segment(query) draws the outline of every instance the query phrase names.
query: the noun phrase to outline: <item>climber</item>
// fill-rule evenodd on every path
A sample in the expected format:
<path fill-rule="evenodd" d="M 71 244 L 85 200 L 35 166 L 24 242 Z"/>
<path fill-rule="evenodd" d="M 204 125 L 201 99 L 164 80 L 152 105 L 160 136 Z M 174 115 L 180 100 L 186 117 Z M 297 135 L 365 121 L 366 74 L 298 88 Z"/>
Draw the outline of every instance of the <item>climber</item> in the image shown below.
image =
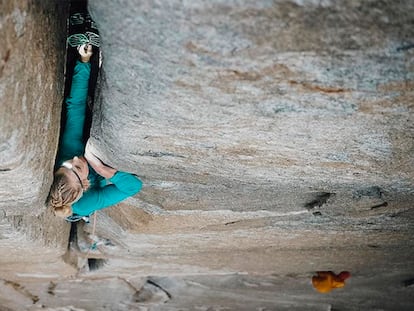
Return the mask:
<path fill-rule="evenodd" d="M 76 221 L 82 219 L 86 220 L 89 215 L 96 211 L 115 204 L 139 192 L 142 186 L 141 180 L 133 174 L 119 171 L 106 165 L 91 152 L 89 145 L 84 143 L 84 126 L 91 66 L 90 60 L 93 53 L 91 44 L 84 44 L 77 47 L 79 57 L 74 68 L 70 93 L 65 100 L 66 114 L 64 128 L 61 138 L 54 177 L 48 201 L 56 216 L 65 217 L 67 221 Z"/>
<path fill-rule="evenodd" d="M 323 293 L 327 293 L 334 289 L 339 288 L 341 288 L 345 286 L 345 280 L 349 278 L 352 275 L 347 271 L 343 271 L 339 274 L 337 275 L 331 271 L 318 271 L 317 276 L 313 276 L 312 279 L 312 283 L 314 287 L 318 292 Z"/>

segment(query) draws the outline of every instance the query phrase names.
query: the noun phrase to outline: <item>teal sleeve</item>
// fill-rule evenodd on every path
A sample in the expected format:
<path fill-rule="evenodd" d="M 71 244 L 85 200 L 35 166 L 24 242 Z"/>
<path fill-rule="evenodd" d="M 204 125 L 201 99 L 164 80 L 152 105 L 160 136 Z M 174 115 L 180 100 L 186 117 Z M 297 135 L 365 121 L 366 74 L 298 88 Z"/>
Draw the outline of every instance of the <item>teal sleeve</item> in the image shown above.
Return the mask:
<path fill-rule="evenodd" d="M 73 204 L 72 207 L 73 213 L 78 215 L 85 216 L 92 214 L 93 212 L 116 204 L 129 197 L 134 195 L 140 191 L 142 187 L 142 181 L 136 176 L 129 173 L 118 171 L 109 181 L 112 183 L 103 187 L 92 188 L 84 193 L 80 200 Z"/>
<path fill-rule="evenodd" d="M 83 63 L 78 60 L 75 66 L 72 80 L 72 84 L 69 96 L 66 99 L 66 118 L 65 127 L 63 132 L 59 150 L 58 163 L 60 165 L 64 161 L 80 155 L 84 154 L 83 132 L 87 102 L 89 80 L 91 67 L 91 63 Z"/>

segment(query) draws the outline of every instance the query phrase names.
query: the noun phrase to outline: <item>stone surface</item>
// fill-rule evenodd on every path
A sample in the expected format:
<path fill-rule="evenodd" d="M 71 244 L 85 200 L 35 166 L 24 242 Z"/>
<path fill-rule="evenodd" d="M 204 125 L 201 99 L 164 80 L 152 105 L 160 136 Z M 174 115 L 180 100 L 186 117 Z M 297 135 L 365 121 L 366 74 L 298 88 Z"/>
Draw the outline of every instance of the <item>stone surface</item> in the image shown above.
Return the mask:
<path fill-rule="evenodd" d="M 2 200 L 1 205 L 2 211 L 8 215 L 40 212 L 39 207 L 43 204 L 52 179 L 53 159 L 55 155 L 58 136 L 60 108 L 62 99 L 65 37 L 64 38 L 65 21 L 60 19 L 64 13 L 64 6 L 60 6 L 52 1 L 45 1 L 41 4 L 31 4 L 24 1 L 1 1 L 1 45 L 0 49 L 1 57 L 0 69 L 1 123 L 1 183 L 0 187 Z"/>
<path fill-rule="evenodd" d="M 134 172 L 144 180 L 144 190 L 133 198 L 98 213 L 95 232 L 92 223 L 80 226 L 68 250 L 69 226 L 55 219 L 44 207 L 56 151 L 63 78 L 66 2 L 2 2 L 0 24 L 2 31 L 0 74 L 1 118 L 0 206 L 4 215 L 0 228 L 0 306 L 5 310 L 358 310 L 413 310 L 414 163 L 413 90 L 414 3 L 410 1 L 298 1 L 169 1 L 89 0 L 89 8 L 102 36 L 103 61 L 90 143 L 101 158 L 118 169 Z M 311 287 L 311 277 L 316 270 L 350 271 L 352 275 L 344 288 L 322 296 Z M 24 49 L 40 61 L 31 62 L 11 52 Z M 92 233 L 99 248 L 85 251 Z"/>
<path fill-rule="evenodd" d="M 185 209 L 250 211 L 255 210 L 291 210 L 307 203 L 318 192 L 340 192 L 375 186 L 392 193 L 412 194 L 413 160 L 412 94 L 413 84 L 412 50 L 402 49 L 413 36 L 410 13 L 414 7 L 409 1 L 401 2 L 349 1 L 338 3 L 334 1 L 276 1 L 186 2 L 176 1 L 160 2 L 144 1 L 130 6 L 119 15 L 114 13 L 128 1 L 91 1 L 90 8 L 102 31 L 104 58 L 101 99 L 94 124 L 92 143 L 105 160 L 114 165 L 142 176 L 147 186 L 141 195 L 144 201 L 167 210 Z"/>
<path fill-rule="evenodd" d="M 0 5 L 1 16 L 0 23 L 0 39 L 2 43 L 0 47 L 0 98 L 1 102 L 0 111 L 1 128 L 0 135 L 0 208 L 1 218 L 6 218 L 17 227 L 26 230 L 28 235 L 47 244 L 65 246 L 67 242 L 68 226 L 51 216 L 45 209 L 45 203 L 53 177 L 52 173 L 59 134 L 59 127 L 64 79 L 64 67 L 65 31 L 66 25 L 65 18 L 68 7 L 64 2 L 44 1 L 35 4 L 24 1 L 2 1 Z"/>

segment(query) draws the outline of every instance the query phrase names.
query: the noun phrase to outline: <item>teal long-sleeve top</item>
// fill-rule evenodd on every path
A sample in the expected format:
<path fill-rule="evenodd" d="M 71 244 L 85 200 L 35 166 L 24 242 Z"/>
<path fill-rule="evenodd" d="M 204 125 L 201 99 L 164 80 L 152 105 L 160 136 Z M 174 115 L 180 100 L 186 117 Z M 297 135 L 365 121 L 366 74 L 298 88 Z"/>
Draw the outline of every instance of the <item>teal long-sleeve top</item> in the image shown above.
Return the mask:
<path fill-rule="evenodd" d="M 77 61 L 74 70 L 71 90 L 69 95 L 66 99 L 66 122 L 59 149 L 57 165 L 59 166 L 65 161 L 84 154 L 85 149 L 85 145 L 83 141 L 83 133 L 87 101 L 89 80 L 91 68 L 91 64 Z M 100 176 L 89 166 L 89 173 L 88 178 L 91 185 L 79 200 L 72 205 L 73 214 L 83 216 L 87 216 L 97 210 L 116 204 L 125 199 L 138 193 L 142 187 L 142 181 L 136 176 L 126 172 L 117 171 L 114 176 L 107 180 Z"/>

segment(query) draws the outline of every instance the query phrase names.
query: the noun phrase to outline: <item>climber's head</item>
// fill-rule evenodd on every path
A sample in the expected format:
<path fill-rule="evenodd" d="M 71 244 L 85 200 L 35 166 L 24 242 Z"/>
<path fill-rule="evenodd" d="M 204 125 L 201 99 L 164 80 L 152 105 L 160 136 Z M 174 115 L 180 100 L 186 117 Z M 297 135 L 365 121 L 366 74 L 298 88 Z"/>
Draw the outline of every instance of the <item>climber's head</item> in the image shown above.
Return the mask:
<path fill-rule="evenodd" d="M 55 173 L 54 178 L 49 197 L 49 203 L 53 210 L 56 216 L 65 217 L 70 216 L 72 213 L 71 205 L 77 201 L 82 197 L 83 193 L 89 186 L 88 175 L 89 171 L 87 161 L 82 157 L 75 157 L 72 159 L 64 162 L 60 168 Z"/>

